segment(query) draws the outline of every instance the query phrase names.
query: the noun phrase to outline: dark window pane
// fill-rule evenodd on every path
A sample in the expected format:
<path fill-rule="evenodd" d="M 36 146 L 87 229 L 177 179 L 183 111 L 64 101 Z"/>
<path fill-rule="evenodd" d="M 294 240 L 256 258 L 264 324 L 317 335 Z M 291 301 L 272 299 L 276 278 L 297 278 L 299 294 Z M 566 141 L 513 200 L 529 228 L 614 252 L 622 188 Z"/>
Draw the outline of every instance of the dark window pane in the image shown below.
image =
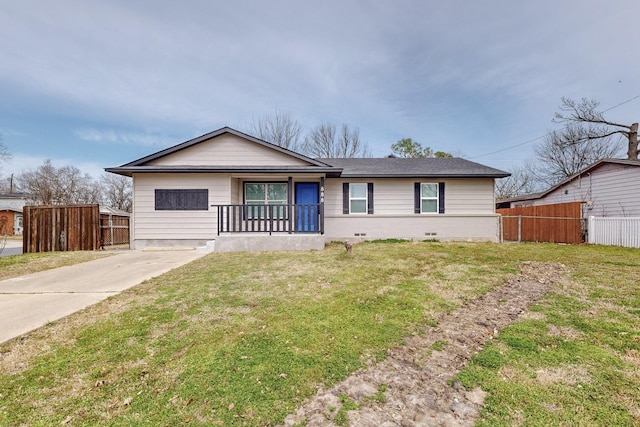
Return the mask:
<path fill-rule="evenodd" d="M 155 189 L 155 210 L 208 210 L 208 189 Z"/>

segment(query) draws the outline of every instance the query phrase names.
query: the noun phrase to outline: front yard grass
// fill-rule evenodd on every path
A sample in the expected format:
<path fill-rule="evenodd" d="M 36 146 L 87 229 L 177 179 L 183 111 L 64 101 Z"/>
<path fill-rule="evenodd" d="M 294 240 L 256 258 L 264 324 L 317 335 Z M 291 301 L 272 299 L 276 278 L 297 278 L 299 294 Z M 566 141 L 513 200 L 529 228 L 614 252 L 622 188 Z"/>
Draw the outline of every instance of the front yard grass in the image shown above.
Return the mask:
<path fill-rule="evenodd" d="M 577 425 L 638 423 L 640 339 L 638 327 L 640 314 L 638 250 L 602 247 L 541 244 L 506 245 L 463 243 L 377 243 L 356 245 L 350 255 L 338 244 L 318 252 L 211 254 L 71 316 L 70 327 L 64 320 L 43 328 L 24 341 L 15 340 L 0 346 L 0 425 L 271 425 L 279 423 L 322 385 L 329 386 L 347 377 L 352 371 L 385 357 L 386 351 L 402 343 L 401 339 L 436 323 L 439 316 L 501 284 L 518 271 L 521 261 L 561 262 L 570 268 L 566 284 L 550 293 L 525 319 L 508 328 L 490 343 L 458 378 L 467 386 L 481 385 L 489 394 L 483 420 L 486 425 L 563 424 L 570 418 Z"/>
<path fill-rule="evenodd" d="M 0 280 L 3 280 L 46 270 L 65 266 L 89 261 L 109 255 L 109 253 L 97 251 L 76 251 L 72 252 L 55 252 L 31 253 L 0 257 Z"/>
<path fill-rule="evenodd" d="M 640 250 L 582 246 L 575 248 L 576 255 L 567 263 L 572 269 L 568 282 L 554 289 L 521 320 L 504 329 L 497 338 L 491 341 L 458 378 L 468 388 L 479 386 L 489 393 L 480 426 L 541 425 L 618 425 L 623 426 L 640 425 Z"/>

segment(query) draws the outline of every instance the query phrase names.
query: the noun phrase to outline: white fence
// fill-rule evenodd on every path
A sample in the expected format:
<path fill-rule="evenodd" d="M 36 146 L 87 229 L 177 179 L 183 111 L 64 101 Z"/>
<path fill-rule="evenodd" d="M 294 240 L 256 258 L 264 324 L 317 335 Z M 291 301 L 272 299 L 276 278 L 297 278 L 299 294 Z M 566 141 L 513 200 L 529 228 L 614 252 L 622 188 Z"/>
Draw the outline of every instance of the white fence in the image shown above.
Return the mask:
<path fill-rule="evenodd" d="M 640 248 L 640 217 L 596 217 L 590 216 L 588 226 L 588 242 L 591 244 L 597 244 L 628 247 Z"/>

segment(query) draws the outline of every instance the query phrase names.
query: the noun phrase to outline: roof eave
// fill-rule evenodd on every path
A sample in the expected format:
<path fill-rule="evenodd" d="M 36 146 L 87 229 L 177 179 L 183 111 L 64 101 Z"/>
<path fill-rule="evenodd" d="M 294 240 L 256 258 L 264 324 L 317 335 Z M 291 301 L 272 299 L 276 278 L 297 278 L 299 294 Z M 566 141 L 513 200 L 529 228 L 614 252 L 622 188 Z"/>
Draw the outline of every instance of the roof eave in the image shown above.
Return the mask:
<path fill-rule="evenodd" d="M 510 176 L 510 173 L 500 174 L 364 174 L 342 173 L 339 178 L 417 178 L 441 179 L 450 178 L 504 178 Z"/>
<path fill-rule="evenodd" d="M 342 171 L 341 168 L 311 166 L 307 167 L 265 167 L 261 166 L 253 167 L 209 167 L 205 166 L 199 167 L 186 167 L 174 166 L 170 167 L 164 166 L 123 166 L 119 167 L 104 168 L 108 172 L 131 177 L 135 173 L 276 173 L 305 174 L 312 173 L 325 174 L 328 176 L 339 176 Z"/>

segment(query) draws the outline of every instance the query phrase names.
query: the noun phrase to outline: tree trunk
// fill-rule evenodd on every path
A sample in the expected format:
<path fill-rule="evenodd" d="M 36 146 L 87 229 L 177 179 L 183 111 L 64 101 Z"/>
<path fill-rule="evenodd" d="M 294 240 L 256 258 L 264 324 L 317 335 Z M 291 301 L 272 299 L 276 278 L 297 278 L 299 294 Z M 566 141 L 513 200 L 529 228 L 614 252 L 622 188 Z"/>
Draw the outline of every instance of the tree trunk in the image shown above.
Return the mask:
<path fill-rule="evenodd" d="M 634 160 L 638 159 L 638 147 L 639 143 L 638 138 L 638 123 L 633 123 L 628 134 L 629 143 L 628 152 L 628 159 Z"/>

